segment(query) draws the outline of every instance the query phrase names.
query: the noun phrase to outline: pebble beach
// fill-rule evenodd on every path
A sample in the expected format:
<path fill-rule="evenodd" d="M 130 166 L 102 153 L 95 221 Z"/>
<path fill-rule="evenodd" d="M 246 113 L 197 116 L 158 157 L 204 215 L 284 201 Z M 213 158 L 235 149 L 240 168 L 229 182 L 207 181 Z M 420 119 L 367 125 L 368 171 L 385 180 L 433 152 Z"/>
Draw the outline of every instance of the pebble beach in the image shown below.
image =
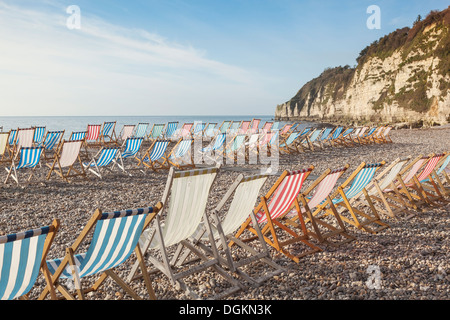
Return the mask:
<path fill-rule="evenodd" d="M 322 251 L 304 257 L 297 263 L 269 248 L 273 260 L 285 269 L 282 273 L 271 278 L 258 288 L 250 286 L 226 298 L 230 300 L 439 300 L 448 300 L 450 296 L 450 204 L 443 203 L 439 206 L 422 208 L 412 219 L 382 217 L 391 227 L 373 235 L 348 225 L 348 230 L 357 240 L 338 247 L 318 244 Z M 68 184 L 55 176 L 49 181 L 44 180 L 49 168 L 43 166 L 37 169 L 37 176 L 44 181 L 21 188 L 12 181 L 0 185 L 0 235 L 28 230 L 50 224 L 54 218 L 60 219 L 61 225 L 48 257 L 49 259 L 63 257 L 66 248 L 73 243 L 97 207 L 105 212 L 154 206 L 161 200 L 167 178 L 167 171 L 125 174 L 119 172 L 107 174 L 101 179 L 89 174 L 89 181 L 75 180 Z M 343 176 L 344 180 L 361 162 L 372 163 L 384 161 L 388 163 L 400 157 L 424 155 L 450 151 L 450 127 L 392 130 L 390 134 L 393 143 L 326 148 L 322 150 L 280 156 L 278 173 L 287 170 L 302 169 L 314 164 L 313 175 L 319 175 L 328 168 L 338 168 L 348 163 L 350 167 Z M 229 169 L 221 170 L 214 183 L 208 201 L 207 212 L 213 210 L 238 175 L 257 171 L 259 166 L 246 164 L 237 170 Z M 151 277 L 157 298 L 163 300 L 179 300 L 190 299 L 183 292 L 179 291 L 161 273 L 152 273 Z M 109 279 L 99 291 L 89 293 L 86 298 L 94 300 L 127 300 L 132 299 Z M 204 272 L 200 278 L 195 279 L 199 290 L 214 290 L 217 281 L 214 273 Z M 131 286 L 145 299 L 149 298 L 142 281 L 134 281 Z M 126 277 L 134 261 L 133 257 L 117 270 L 119 275 Z M 45 285 L 44 277 L 39 277 L 38 283 L 29 297 L 35 299 Z M 261 190 L 261 196 L 266 193 L 279 176 L 275 175 L 270 177 Z M 379 271 L 376 285 L 371 281 L 373 274 L 371 270 Z M 7 172 L 2 168 L 2 180 Z"/>

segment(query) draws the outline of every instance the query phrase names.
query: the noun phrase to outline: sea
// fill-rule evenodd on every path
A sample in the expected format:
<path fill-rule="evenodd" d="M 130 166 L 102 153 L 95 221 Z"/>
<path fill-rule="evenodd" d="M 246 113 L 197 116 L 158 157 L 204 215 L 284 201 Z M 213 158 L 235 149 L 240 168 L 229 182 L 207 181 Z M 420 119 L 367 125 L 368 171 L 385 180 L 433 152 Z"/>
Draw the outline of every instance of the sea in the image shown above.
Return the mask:
<path fill-rule="evenodd" d="M 0 131 L 8 131 L 12 129 L 34 127 L 46 127 L 46 131 L 54 131 L 65 130 L 65 136 L 70 136 L 71 132 L 85 131 L 88 124 L 102 124 L 105 122 L 116 121 L 115 131 L 117 135 L 124 125 L 129 125 L 141 123 L 150 123 L 149 130 L 153 124 L 158 124 L 178 121 L 180 129 L 183 123 L 195 123 L 199 122 L 208 123 L 217 123 L 219 125 L 224 121 L 232 120 L 237 121 L 257 119 L 261 119 L 260 129 L 266 121 L 275 121 L 273 116 L 265 115 L 210 115 L 198 116 L 186 115 L 184 116 L 0 116 Z M 303 127 L 312 126 L 317 126 L 317 124 L 310 122 L 304 122 L 299 125 Z M 279 129 L 289 122 L 283 121 L 279 121 Z"/>

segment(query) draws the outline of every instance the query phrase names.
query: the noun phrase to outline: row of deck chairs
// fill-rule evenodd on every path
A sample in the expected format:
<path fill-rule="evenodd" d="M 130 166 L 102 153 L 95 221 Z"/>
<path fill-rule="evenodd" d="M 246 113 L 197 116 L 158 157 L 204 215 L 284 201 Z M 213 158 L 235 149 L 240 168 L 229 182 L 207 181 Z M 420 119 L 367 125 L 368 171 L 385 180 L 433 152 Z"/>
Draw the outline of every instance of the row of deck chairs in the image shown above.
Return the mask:
<path fill-rule="evenodd" d="M 338 246 L 356 239 L 348 227 L 375 234 L 389 227 L 386 219 L 411 218 L 430 206 L 434 207 L 448 202 L 450 183 L 449 172 L 450 152 L 395 160 L 391 163 L 361 163 L 345 180 L 341 180 L 349 168 L 348 164 L 340 168 L 328 169 L 316 178 L 310 179 L 314 166 L 282 173 L 264 196 L 258 202 L 258 196 L 269 177 L 265 175 L 239 176 L 212 212 L 206 213 L 206 205 L 220 167 L 182 171 L 170 169 L 162 199 L 153 207 L 104 213 L 97 209 L 63 258 L 46 260 L 52 242 L 60 226 L 57 219 L 51 225 L 33 230 L 0 237 L 0 295 L 1 299 L 27 298 L 41 270 L 46 282 L 38 299 L 85 299 L 88 292 L 97 291 L 106 279 L 113 279 L 132 298 L 157 299 L 150 275 L 167 277 L 174 288 L 195 299 L 220 299 L 251 286 L 259 286 L 284 269 L 272 259 L 271 248 L 298 263 L 302 256 L 323 250 L 322 245 Z M 206 270 L 216 273 L 223 282 L 214 286 L 211 292 L 200 291 L 191 279 Z M 120 278 L 114 270 L 128 260 L 134 251 L 136 258 L 126 279 Z M 146 288 L 146 296 L 142 297 L 131 287 L 140 281 Z M 84 288 L 82 278 L 95 277 L 92 287 Z M 85 253 L 78 252 L 92 232 L 92 238 Z M 306 250 L 300 253 L 295 244 L 303 246 Z M 262 264 L 266 269 L 254 268 L 255 264 Z"/>
<path fill-rule="evenodd" d="M 386 126 L 376 126 L 371 128 L 367 126 L 359 127 L 350 127 L 346 128 L 342 126 L 332 127 L 326 127 L 321 129 L 309 127 L 303 128 L 295 127 L 291 128 L 284 133 L 280 133 L 279 149 L 281 153 L 289 154 L 323 149 L 327 147 L 339 147 L 337 146 L 350 147 L 360 145 L 392 143 L 389 133 L 393 127 L 388 125 Z"/>

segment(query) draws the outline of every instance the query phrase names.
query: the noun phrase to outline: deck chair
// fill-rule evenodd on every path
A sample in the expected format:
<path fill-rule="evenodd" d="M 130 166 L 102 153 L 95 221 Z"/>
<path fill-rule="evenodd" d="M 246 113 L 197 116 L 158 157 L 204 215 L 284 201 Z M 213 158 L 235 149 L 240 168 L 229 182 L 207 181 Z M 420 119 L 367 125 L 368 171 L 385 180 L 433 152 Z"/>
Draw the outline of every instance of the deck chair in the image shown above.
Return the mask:
<path fill-rule="evenodd" d="M 42 147 L 21 147 L 18 151 L 16 155 L 11 161 L 11 165 L 9 167 L 5 167 L 7 174 L 6 178 L 4 182 L 6 184 L 10 177 L 20 186 L 18 171 L 22 171 L 26 170 L 30 172 L 30 174 L 25 183 L 30 183 L 34 175 L 35 170 L 40 161 L 43 149 Z"/>
<path fill-rule="evenodd" d="M 348 128 L 335 140 L 335 144 L 343 146 L 348 147 L 353 145 L 351 137 L 351 134 L 355 129 L 351 127 L 349 128 Z"/>
<path fill-rule="evenodd" d="M 279 130 L 280 134 L 280 137 L 284 138 L 286 136 L 293 131 L 290 130 L 294 128 L 294 124 L 286 124 Z"/>
<path fill-rule="evenodd" d="M 205 161 L 206 162 L 210 162 L 210 161 L 222 163 L 222 161 L 219 161 L 219 157 L 223 158 L 224 152 L 223 152 L 226 141 L 226 133 L 219 133 L 213 140 L 209 145 L 203 148 L 198 151 L 202 156 Z"/>
<path fill-rule="evenodd" d="M 355 145 L 358 144 L 362 144 L 362 137 L 364 137 L 366 133 L 366 131 L 370 128 L 366 126 L 362 126 L 364 127 L 360 127 L 360 128 L 357 132 L 355 131 L 351 136 L 352 143 Z"/>
<path fill-rule="evenodd" d="M 154 140 L 151 146 L 147 150 L 139 161 L 138 166 L 142 165 L 146 167 L 155 171 L 162 169 L 170 169 L 170 165 L 167 160 L 167 153 L 168 147 L 170 143 L 170 140 L 163 140 L 157 139 L 159 140 Z"/>
<path fill-rule="evenodd" d="M 118 137 L 118 142 L 123 144 L 129 137 L 132 137 L 135 129 L 135 125 L 124 125 Z"/>
<path fill-rule="evenodd" d="M 224 155 L 229 159 L 235 161 L 235 159 L 239 159 L 240 157 L 245 160 L 245 140 L 247 136 L 243 134 L 236 134 L 226 146 L 225 148 Z"/>
<path fill-rule="evenodd" d="M 294 142 L 298 139 L 300 139 L 301 133 L 301 132 L 296 131 L 298 132 L 293 132 L 291 133 L 285 138 L 279 143 L 279 149 L 281 153 L 289 154 L 301 152 L 298 149 L 297 144 Z"/>
<path fill-rule="evenodd" d="M 261 119 L 252 119 L 250 126 L 248 130 L 249 135 L 250 134 L 254 134 L 258 132 Z"/>
<path fill-rule="evenodd" d="M 158 139 L 161 139 L 163 135 L 164 127 L 165 129 L 165 124 L 153 124 L 153 125 L 148 136 L 148 140 L 152 141 L 152 142 Z"/>
<path fill-rule="evenodd" d="M 133 133 L 133 137 L 138 138 L 145 138 L 147 134 L 146 133 L 149 126 L 149 123 L 138 123 L 135 127 L 135 129 Z"/>
<path fill-rule="evenodd" d="M 85 141 L 87 135 L 87 131 L 79 131 L 77 132 L 72 132 L 69 138 L 69 141 L 76 141 L 80 140 Z"/>
<path fill-rule="evenodd" d="M 245 143 L 246 151 L 245 156 L 246 162 L 250 162 L 250 159 L 255 159 L 255 161 L 259 153 L 259 148 L 260 138 L 264 136 L 263 135 L 259 133 L 254 133 L 249 136 L 247 143 L 246 141 Z"/>
<path fill-rule="evenodd" d="M 450 180 L 447 171 L 449 166 L 450 160 L 450 152 L 448 152 L 444 154 L 444 155 L 436 166 L 438 168 L 435 172 L 435 183 L 439 184 L 440 190 L 445 197 L 449 194 L 448 187 L 445 186 L 445 184 L 450 184 Z M 433 190 L 434 186 L 432 182 L 431 182 L 429 178 L 427 178 L 422 181 L 422 185 L 425 189 L 432 190 Z M 440 176 L 443 176 L 443 179 L 440 178 Z"/>
<path fill-rule="evenodd" d="M 49 160 L 53 159 L 54 155 L 54 150 L 55 146 L 57 147 L 60 143 L 64 135 L 65 131 L 66 130 L 63 130 L 59 131 L 48 131 L 46 134 L 44 139 L 42 143 L 36 146 L 40 146 L 44 147 L 43 153 L 43 157 L 45 160 Z"/>
<path fill-rule="evenodd" d="M 130 257 L 134 251 L 144 279 L 145 286 L 150 299 L 156 299 L 152 284 L 142 254 L 139 244 L 139 237 L 152 221 L 162 204 L 153 207 L 104 213 L 97 209 L 72 245 L 67 248 L 64 258 L 49 260 L 45 263 L 52 275 L 51 283 L 66 300 L 84 300 L 88 292 L 97 291 L 105 282 L 109 278 L 116 282 L 125 292 L 135 299 L 142 299 L 114 270 L 123 265 Z M 83 287 L 82 278 L 97 278 L 94 284 L 88 288 Z M 78 253 L 84 244 L 89 244 L 85 253 Z M 39 297 L 43 298 L 47 295 L 49 290 L 46 288 Z M 62 280 L 66 280 L 70 285 L 63 285 Z M 70 290 L 69 286 L 75 288 Z"/>
<path fill-rule="evenodd" d="M 10 156 L 9 147 L 8 143 L 10 132 L 0 132 L 0 163 L 2 163 L 8 161 Z"/>
<path fill-rule="evenodd" d="M 102 146 L 105 146 L 109 144 L 114 144 L 118 145 L 118 140 L 115 131 L 116 121 L 111 121 L 109 122 L 104 122 L 100 132 L 100 135 L 99 140 Z"/>
<path fill-rule="evenodd" d="M 52 299 L 56 299 L 56 293 L 51 281 L 51 277 L 45 261 L 59 227 L 60 223 L 56 218 L 51 225 L 38 228 L 18 233 L 0 236 L 0 300 L 10 300 L 17 299 L 28 300 L 29 294 L 35 285 L 41 272 L 42 272 Z"/>
<path fill-rule="evenodd" d="M 195 168 L 195 164 L 193 158 L 192 146 L 193 144 L 193 139 L 180 139 L 177 143 L 168 154 L 167 160 L 170 165 L 180 170 L 188 168 Z"/>
<path fill-rule="evenodd" d="M 119 155 L 113 166 L 118 165 L 121 170 L 129 175 L 131 175 L 129 171 L 132 170 L 138 170 L 138 168 L 133 168 L 132 162 L 134 160 L 139 164 L 141 160 L 138 154 L 140 151 L 144 138 L 142 137 L 128 137 L 125 143 L 124 149 Z M 126 163 L 130 161 L 132 163 Z"/>
<path fill-rule="evenodd" d="M 165 136 L 165 140 L 166 139 L 172 140 L 173 137 L 178 128 L 178 122 L 176 121 L 172 121 L 174 122 L 168 122 L 164 136 Z"/>
<path fill-rule="evenodd" d="M 266 195 L 262 197 L 259 203 L 254 210 L 257 221 L 261 229 L 265 242 L 272 247 L 278 252 L 299 263 L 301 257 L 323 250 L 310 242 L 310 238 L 307 232 L 303 217 L 301 213 L 298 198 L 301 188 L 305 180 L 314 168 L 312 165 L 310 168 L 293 171 L 284 171 Z M 302 227 L 300 234 L 293 228 L 283 222 L 284 218 L 292 209 L 296 210 Z M 254 239 L 254 237 L 242 238 L 244 231 L 248 231 L 257 237 L 258 233 L 249 219 L 242 224 L 235 237 L 244 242 L 249 241 Z M 299 248 L 294 247 L 289 250 L 288 247 L 300 243 L 305 244 L 308 250 L 298 254 L 293 251 Z"/>
<path fill-rule="evenodd" d="M 266 133 L 270 131 L 273 127 L 274 126 L 274 122 L 272 121 L 266 121 L 262 127 L 261 129 L 262 133 Z"/>
<path fill-rule="evenodd" d="M 399 214 L 407 210 L 407 206 L 403 199 L 403 198 L 395 186 L 395 181 L 402 170 L 410 159 L 410 156 L 402 159 L 398 158 L 393 161 L 367 185 L 366 190 L 374 206 L 376 206 L 377 210 L 389 217 L 397 219 Z M 387 194 L 390 190 L 393 195 L 388 196 Z M 389 198 L 394 199 L 396 201 L 389 201 Z M 368 203 L 360 202 L 364 205 Z"/>
<path fill-rule="evenodd" d="M 16 155 L 22 147 L 29 148 L 30 148 L 34 146 L 33 141 L 35 129 L 33 128 L 18 128 L 14 135 L 14 139 L 11 145 L 10 150 L 11 157 L 15 157 Z M 11 132 L 10 134 L 10 140 L 11 138 Z"/>
<path fill-rule="evenodd" d="M 192 136 L 196 137 L 200 137 L 202 136 L 204 131 L 206 127 L 206 123 L 201 122 L 197 122 L 194 127 L 192 132 Z"/>
<path fill-rule="evenodd" d="M 208 124 L 205 128 L 203 132 L 203 135 L 206 137 L 212 138 L 216 136 L 218 132 L 217 128 L 216 130 L 217 123 L 208 123 Z"/>
<path fill-rule="evenodd" d="M 229 136 L 234 136 L 238 134 L 239 133 L 239 129 L 241 126 L 242 121 L 232 121 L 230 125 L 228 131 L 227 129 L 227 134 L 231 135 Z"/>
<path fill-rule="evenodd" d="M 337 126 L 332 132 L 328 138 L 324 142 L 328 144 L 328 146 L 329 146 L 333 147 L 337 145 L 337 142 L 336 142 L 341 135 L 344 129 L 344 127 L 342 126 Z"/>
<path fill-rule="evenodd" d="M 148 229 L 143 232 L 139 242 L 144 254 L 151 250 L 146 260 L 158 271 L 168 278 L 171 284 L 178 290 L 184 291 L 187 296 L 196 299 L 208 298 L 221 299 L 242 289 L 242 285 L 222 268 L 218 257 L 211 257 L 208 252 L 203 252 L 193 240 L 202 224 L 206 227 L 209 237 L 211 246 L 215 246 L 208 217 L 205 210 L 212 185 L 218 172 L 218 168 L 199 169 L 177 172 L 171 167 L 161 202 L 166 210 L 165 214 L 160 213 L 155 218 L 156 222 L 154 230 Z M 200 294 L 193 285 L 184 280 L 206 270 L 212 270 L 227 282 L 220 286 L 216 286 L 215 289 L 224 288 L 221 292 L 210 294 L 206 293 Z M 137 272 L 138 264 L 135 262 L 127 279 L 130 281 L 141 277 Z M 186 262 L 184 251 L 190 252 Z M 218 252 L 214 248 L 212 252 Z"/>
<path fill-rule="evenodd" d="M 80 154 L 82 145 L 85 140 L 81 140 L 67 141 L 63 140 L 55 152 L 55 156 L 52 164 L 46 163 L 50 170 L 47 176 L 48 181 L 51 177 L 53 172 L 65 181 L 70 183 L 71 178 L 81 177 L 87 180 L 87 176 L 84 168 Z M 79 166 L 78 168 L 74 167 L 78 164 Z"/>
<path fill-rule="evenodd" d="M 358 168 L 349 176 L 345 182 L 340 185 L 337 189 L 330 197 L 340 216 L 341 220 L 361 230 L 374 234 L 379 232 L 389 227 L 389 225 L 383 221 L 382 221 L 367 192 L 366 187 L 372 180 L 377 170 L 386 163 L 383 161 L 379 163 L 369 164 L 362 162 Z M 369 204 L 370 212 L 367 213 L 357 207 L 357 200 L 362 194 L 365 201 Z M 332 210 L 327 209 L 325 215 L 335 214 Z"/>
<path fill-rule="evenodd" d="M 219 128 L 220 133 L 227 133 L 232 123 L 232 121 L 224 120 L 226 121 L 223 121 Z"/>
<path fill-rule="evenodd" d="M 389 133 L 392 129 L 392 126 L 384 126 L 386 127 L 382 127 L 381 129 L 374 133 L 373 138 L 374 142 L 377 143 L 392 143 L 392 141 L 390 138 Z"/>
<path fill-rule="evenodd" d="M 45 127 L 40 126 L 42 127 L 32 127 L 34 128 L 33 145 L 36 146 L 40 146 L 44 140 L 46 127 L 44 126 Z"/>
<path fill-rule="evenodd" d="M 86 133 L 85 141 L 87 145 L 100 145 L 101 140 L 100 142 L 101 131 L 102 125 L 100 124 L 96 125 L 98 124 L 92 125 L 94 124 L 88 124 L 87 128 Z"/>
<path fill-rule="evenodd" d="M 359 137 L 360 144 L 369 144 L 373 142 L 374 142 L 373 137 L 378 128 L 377 126 L 370 128 L 368 132 L 364 134 Z"/>
<path fill-rule="evenodd" d="M 190 138 L 191 136 L 191 132 L 194 124 L 192 123 L 184 123 L 180 130 L 179 129 L 179 134 L 178 138 L 184 138 L 182 139 Z"/>
<path fill-rule="evenodd" d="M 195 241 L 205 251 L 209 252 L 211 256 L 218 256 L 223 267 L 232 272 L 237 274 L 253 286 L 260 286 L 267 280 L 284 271 L 282 267 L 275 263 L 271 258 L 270 253 L 259 228 L 253 210 L 259 193 L 261 188 L 267 180 L 267 176 L 263 175 L 257 175 L 246 177 L 240 174 L 211 214 L 211 225 L 212 233 L 215 243 L 214 247 L 209 246 L 203 241 L 208 239 L 208 234 L 204 225 L 195 237 Z M 258 234 L 258 243 L 254 246 L 249 245 L 234 237 L 234 234 L 239 228 L 249 217 Z M 261 267 L 255 272 L 255 264 L 260 263 Z M 213 248 L 217 248 L 219 252 L 213 252 Z M 263 270 L 265 265 L 269 268 Z"/>
<path fill-rule="evenodd" d="M 308 186 L 305 191 L 301 192 L 298 197 L 305 224 L 311 224 L 312 228 L 305 228 L 308 235 L 317 239 L 320 244 L 327 244 L 337 247 L 341 245 L 355 240 L 356 238 L 348 232 L 335 207 L 330 197 L 331 193 L 335 187 L 338 181 L 350 166 L 348 164 L 343 167 L 333 170 L 327 169 Z M 302 224 L 298 222 L 298 213 L 295 209 L 285 216 L 285 223 L 293 226 L 297 228 L 302 228 Z M 333 213 L 329 220 L 324 217 L 319 215 L 327 206 Z"/>
<path fill-rule="evenodd" d="M 120 152 L 118 147 L 102 147 L 98 152 L 92 159 L 91 161 L 83 164 L 84 168 L 97 176 L 101 179 L 104 177 L 102 175 L 104 170 L 113 171 L 108 167 L 115 162 Z"/>

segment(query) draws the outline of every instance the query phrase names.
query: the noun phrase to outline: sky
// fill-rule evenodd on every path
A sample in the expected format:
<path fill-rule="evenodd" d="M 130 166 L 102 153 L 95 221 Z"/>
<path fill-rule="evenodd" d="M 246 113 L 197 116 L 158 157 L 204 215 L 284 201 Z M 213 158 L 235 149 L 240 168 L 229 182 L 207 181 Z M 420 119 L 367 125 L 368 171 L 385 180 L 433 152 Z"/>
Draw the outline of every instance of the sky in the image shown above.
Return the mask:
<path fill-rule="evenodd" d="M 0 0 L 0 116 L 106 116 L 213 115 L 274 115 L 276 106 L 290 100 L 304 84 L 322 73 L 325 68 L 348 65 L 355 66 L 358 55 L 370 43 L 399 28 L 410 27 L 419 14 L 424 17 L 432 10 L 443 10 L 449 6 L 449 1 L 433 0 L 322 0 L 36 0 Z M 366 10 L 374 4 L 379 8 L 379 29 L 369 28 L 367 24 L 375 12 Z M 74 6 L 80 11 L 67 10 Z"/>

